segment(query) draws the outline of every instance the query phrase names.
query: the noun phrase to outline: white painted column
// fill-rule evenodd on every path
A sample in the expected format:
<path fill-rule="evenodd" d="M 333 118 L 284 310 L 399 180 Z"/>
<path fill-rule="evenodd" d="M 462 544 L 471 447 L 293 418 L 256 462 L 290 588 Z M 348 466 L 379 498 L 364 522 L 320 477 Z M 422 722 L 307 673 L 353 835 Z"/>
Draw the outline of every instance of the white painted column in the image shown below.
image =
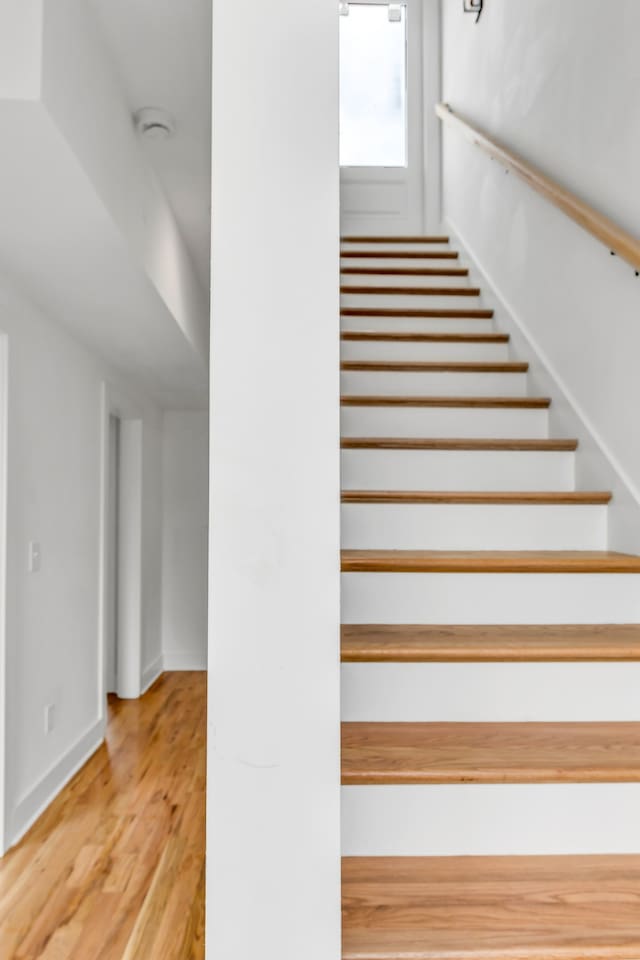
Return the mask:
<path fill-rule="evenodd" d="M 213 0 L 214 139 L 213 146 L 211 512 L 207 894 L 207 957 L 219 960 L 338 960 L 340 955 L 339 808 L 339 603 L 338 72 L 337 5 L 326 0 L 284 0 L 275 6 L 260 0 Z"/>

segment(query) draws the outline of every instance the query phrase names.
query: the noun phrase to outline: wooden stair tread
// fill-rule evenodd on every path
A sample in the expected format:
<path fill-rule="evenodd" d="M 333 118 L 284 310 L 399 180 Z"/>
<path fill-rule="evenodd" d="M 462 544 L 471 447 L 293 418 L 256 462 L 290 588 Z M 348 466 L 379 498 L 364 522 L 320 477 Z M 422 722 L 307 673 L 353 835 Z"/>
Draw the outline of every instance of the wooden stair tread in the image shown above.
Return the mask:
<path fill-rule="evenodd" d="M 579 445 L 577 439 L 548 439 L 526 438 L 522 439 L 460 438 L 434 438 L 342 437 L 341 442 L 341 449 L 428 450 L 466 450 L 470 451 L 485 450 L 508 451 L 575 451 Z"/>
<path fill-rule="evenodd" d="M 449 240 L 449 236 L 438 236 L 430 235 L 426 236 L 410 235 L 401 235 L 395 236 L 383 235 L 373 235 L 369 236 L 365 235 L 346 235 L 340 237 L 341 243 L 404 243 L 448 244 Z"/>
<path fill-rule="evenodd" d="M 433 309 L 423 308 L 417 309 L 381 307 L 346 307 L 342 306 L 340 312 L 341 317 L 374 317 L 412 319 L 462 319 L 477 320 L 492 319 L 494 315 L 494 310 L 481 308 L 471 309 Z"/>
<path fill-rule="evenodd" d="M 374 504 L 451 504 L 482 505 L 606 505 L 611 501 L 612 493 L 604 491 L 442 491 L 420 490 L 343 490 L 341 497 L 343 503 Z"/>
<path fill-rule="evenodd" d="M 636 960 L 640 955 L 640 855 L 585 855 L 581 856 L 489 857 L 343 857 L 343 960 L 549 960 Z"/>
<path fill-rule="evenodd" d="M 341 658 L 343 662 L 519 662 L 640 661 L 640 624 L 552 625 L 426 625 L 356 624 L 341 626 Z"/>
<path fill-rule="evenodd" d="M 407 251 L 389 250 L 341 250 L 340 255 L 341 259 L 406 259 L 410 260 L 429 259 L 459 259 L 459 252 L 448 250 L 434 251 L 419 251 L 411 250 Z"/>
<path fill-rule="evenodd" d="M 605 574 L 622 573 L 640 573 L 640 556 L 607 551 L 451 551 L 407 550 L 343 550 L 341 556 L 341 568 L 343 572 L 436 573 L 599 573 Z"/>
<path fill-rule="evenodd" d="M 408 723 L 349 722 L 342 724 L 342 783 L 346 785 L 480 783 L 573 783 L 640 782 L 640 723 L 632 722 L 485 723 L 463 722 Z"/>
<path fill-rule="evenodd" d="M 341 362 L 341 370 L 345 372 L 380 372 L 469 373 L 526 373 L 530 367 L 527 362 L 508 361 L 501 362 L 483 361 L 390 361 L 368 360 L 350 360 Z"/>
<path fill-rule="evenodd" d="M 340 274 L 347 275 L 395 276 L 468 276 L 469 272 L 468 268 L 455 267 L 451 268 L 439 267 L 441 268 L 415 267 L 394 267 L 390 266 L 380 267 L 343 267 Z"/>
<path fill-rule="evenodd" d="M 518 408 L 523 409 L 548 408 L 551 403 L 550 398 L 525 396 L 513 397 L 492 397 L 484 396 L 480 397 L 428 396 L 355 395 L 343 395 L 340 402 L 344 406 L 398 406 L 421 407 L 447 407 L 466 408 L 470 407 L 491 408 Z"/>
<path fill-rule="evenodd" d="M 342 331 L 341 340 L 345 341 L 404 342 L 427 343 L 508 343 L 510 338 L 508 334 L 486 333 L 428 333 L 406 332 L 385 332 L 373 331 Z"/>
<path fill-rule="evenodd" d="M 340 285 L 340 293 L 348 295 L 378 295 L 391 296 L 395 295 L 412 296 L 440 296 L 479 297 L 481 292 L 478 287 L 456 287 L 436 286 L 410 287 L 375 285 L 349 285 Z"/>

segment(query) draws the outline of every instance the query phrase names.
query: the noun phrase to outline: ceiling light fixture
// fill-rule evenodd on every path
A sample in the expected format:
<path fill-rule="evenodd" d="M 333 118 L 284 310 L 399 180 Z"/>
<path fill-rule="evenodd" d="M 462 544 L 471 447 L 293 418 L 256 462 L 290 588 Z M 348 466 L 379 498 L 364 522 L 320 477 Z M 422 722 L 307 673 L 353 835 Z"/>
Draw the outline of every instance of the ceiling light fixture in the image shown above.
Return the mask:
<path fill-rule="evenodd" d="M 146 107 L 137 111 L 134 115 L 134 121 L 137 132 L 146 139 L 153 140 L 168 140 L 174 135 L 175 129 L 175 122 L 169 113 L 161 108 Z"/>

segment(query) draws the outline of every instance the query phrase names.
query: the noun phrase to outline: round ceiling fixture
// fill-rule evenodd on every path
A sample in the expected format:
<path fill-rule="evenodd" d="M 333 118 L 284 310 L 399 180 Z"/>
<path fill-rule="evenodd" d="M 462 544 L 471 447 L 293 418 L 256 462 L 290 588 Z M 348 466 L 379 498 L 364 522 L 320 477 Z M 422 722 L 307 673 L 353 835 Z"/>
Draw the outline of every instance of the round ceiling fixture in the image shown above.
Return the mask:
<path fill-rule="evenodd" d="M 146 139 L 153 140 L 167 140 L 171 138 L 175 131 L 175 122 L 169 113 L 161 108 L 146 107 L 137 111 L 134 116 L 134 121 L 137 132 Z"/>

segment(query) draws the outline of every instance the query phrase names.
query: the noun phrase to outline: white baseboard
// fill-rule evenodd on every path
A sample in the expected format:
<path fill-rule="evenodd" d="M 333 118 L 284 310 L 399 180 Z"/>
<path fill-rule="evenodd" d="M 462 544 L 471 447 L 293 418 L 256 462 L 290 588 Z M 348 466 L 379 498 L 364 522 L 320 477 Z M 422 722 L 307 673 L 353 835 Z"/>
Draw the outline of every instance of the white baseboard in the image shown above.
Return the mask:
<path fill-rule="evenodd" d="M 163 663 L 164 671 L 207 671 L 206 653 L 186 650 L 165 650 L 163 656 Z"/>
<path fill-rule="evenodd" d="M 467 242 L 463 233 L 450 218 L 445 218 L 444 226 L 451 238 L 452 246 L 456 246 L 467 260 L 470 271 L 470 280 L 482 287 L 483 305 L 494 309 L 496 325 L 498 329 L 511 335 L 511 340 L 516 356 L 529 361 L 532 390 L 553 397 L 553 402 L 550 413 L 551 428 L 554 435 L 575 437 L 580 441 L 576 464 L 578 488 L 611 489 L 614 496 L 608 511 L 609 549 L 637 552 L 640 544 L 640 491 L 622 466 L 546 354 L 531 333 L 513 306 L 503 294 L 498 280 L 483 268 L 481 259 L 472 245 Z"/>
<path fill-rule="evenodd" d="M 156 659 L 151 662 L 145 669 L 142 674 L 141 693 L 142 697 L 163 672 L 163 656 L 159 655 Z"/>
<path fill-rule="evenodd" d="M 100 719 L 90 727 L 70 749 L 54 764 L 42 778 L 19 799 L 13 811 L 9 811 L 7 835 L 7 850 L 16 845 L 64 787 L 104 742 L 105 726 L 105 719 Z"/>

